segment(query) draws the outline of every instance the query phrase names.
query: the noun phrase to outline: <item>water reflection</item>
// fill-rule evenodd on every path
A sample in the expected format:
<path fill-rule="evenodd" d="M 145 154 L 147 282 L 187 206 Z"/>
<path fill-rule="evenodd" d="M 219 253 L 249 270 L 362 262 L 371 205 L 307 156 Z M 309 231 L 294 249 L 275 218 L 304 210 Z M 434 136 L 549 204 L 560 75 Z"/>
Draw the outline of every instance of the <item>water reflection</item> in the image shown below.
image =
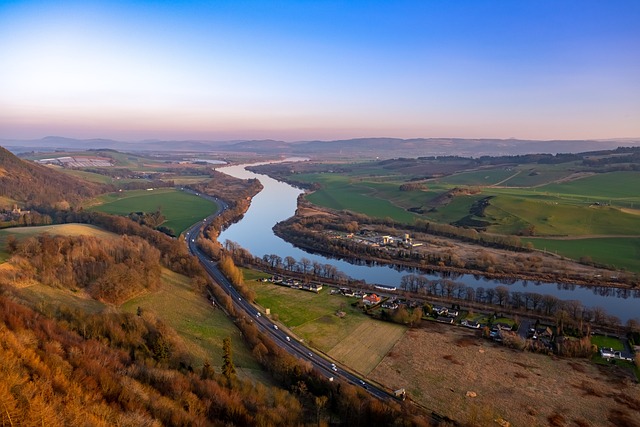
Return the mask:
<path fill-rule="evenodd" d="M 501 285 L 507 285 L 510 292 L 527 292 L 532 284 L 535 288 L 535 292 L 544 295 L 552 295 L 563 300 L 579 300 L 586 308 L 600 307 L 624 321 L 638 316 L 640 309 L 637 298 L 640 298 L 640 290 L 633 290 L 603 287 L 586 287 L 577 285 L 546 283 L 508 278 L 497 280 L 478 275 L 463 274 L 455 272 L 438 272 L 431 270 L 422 270 L 395 265 L 381 265 L 374 261 L 337 259 L 326 257 L 319 253 L 307 252 L 279 238 L 273 233 L 272 228 L 276 223 L 293 216 L 297 207 L 297 197 L 304 191 L 261 174 L 256 174 L 245 169 L 245 165 L 237 165 L 217 169 L 220 171 L 239 178 L 246 179 L 258 178 L 265 188 L 252 200 L 251 206 L 242 220 L 221 233 L 219 241 L 229 240 L 237 243 L 255 256 L 261 257 L 271 254 L 276 254 L 282 258 L 290 256 L 299 261 L 304 258 L 312 262 L 332 265 L 352 279 L 372 284 L 394 287 L 399 287 L 403 276 L 410 274 L 421 274 L 430 280 L 446 279 L 458 282 L 476 291 L 496 288 Z"/>

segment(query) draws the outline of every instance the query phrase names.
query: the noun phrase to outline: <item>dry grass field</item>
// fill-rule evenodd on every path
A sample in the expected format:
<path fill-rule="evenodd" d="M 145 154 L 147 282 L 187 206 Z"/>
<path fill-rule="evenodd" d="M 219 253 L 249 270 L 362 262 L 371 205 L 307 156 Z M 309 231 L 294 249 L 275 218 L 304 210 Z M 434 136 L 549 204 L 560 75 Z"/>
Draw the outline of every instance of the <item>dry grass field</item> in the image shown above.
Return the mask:
<path fill-rule="evenodd" d="M 403 336 L 407 330 L 404 326 L 368 319 L 363 321 L 343 340 L 333 347 L 328 353 L 334 359 L 341 362 L 362 374 L 367 375 L 372 371 Z"/>
<path fill-rule="evenodd" d="M 430 322 L 423 322 L 422 328 L 409 330 L 371 374 L 370 378 L 393 389 L 404 387 L 411 399 L 432 410 L 469 425 L 494 426 L 499 418 L 508 421 L 511 426 L 640 426 L 640 386 L 629 372 L 613 366 L 600 366 L 583 359 L 565 359 L 511 350 L 479 337 L 476 331 Z"/>
<path fill-rule="evenodd" d="M 407 329 L 405 326 L 375 320 L 362 313 L 361 309 L 352 306 L 353 298 L 348 298 L 341 295 L 331 295 L 327 287 L 318 294 L 294 289 L 284 286 L 250 280 L 246 283 L 256 291 L 256 301 L 260 306 L 270 309 L 272 318 L 276 318 L 290 335 L 325 353 L 337 361 L 364 375 L 372 371 L 393 347 L 404 335 Z M 335 314 L 341 310 L 345 315 L 340 317 Z"/>
<path fill-rule="evenodd" d="M 52 235 L 69 236 L 87 235 L 102 238 L 113 238 L 118 236 L 116 234 L 106 231 L 92 225 L 70 223 L 72 224 L 64 224 L 29 227 L 17 227 L 5 229 L 0 231 L 0 236 L 14 235 L 19 239 L 22 237 L 28 237 L 44 233 L 48 233 Z"/>

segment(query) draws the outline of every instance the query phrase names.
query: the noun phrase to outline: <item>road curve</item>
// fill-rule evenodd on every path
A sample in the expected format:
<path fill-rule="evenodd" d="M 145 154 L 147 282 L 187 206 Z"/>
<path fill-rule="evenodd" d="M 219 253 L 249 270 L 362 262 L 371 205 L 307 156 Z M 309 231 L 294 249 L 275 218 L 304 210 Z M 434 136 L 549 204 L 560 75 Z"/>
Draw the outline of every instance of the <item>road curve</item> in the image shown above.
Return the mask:
<path fill-rule="evenodd" d="M 354 385 L 362 387 L 375 397 L 382 399 L 395 399 L 395 397 L 387 391 L 347 371 L 326 358 L 323 354 L 317 352 L 296 340 L 292 339 L 273 322 L 269 319 L 259 314 L 258 310 L 248 301 L 246 301 L 219 270 L 216 263 L 210 259 L 197 247 L 196 240 L 204 224 L 228 208 L 226 204 L 217 198 L 197 193 L 189 190 L 184 190 L 215 202 L 219 208 L 215 213 L 191 226 L 185 233 L 185 238 L 190 252 L 197 257 L 207 273 L 231 298 L 237 313 L 240 313 L 257 325 L 260 332 L 265 333 L 279 346 L 295 357 L 308 362 L 321 373 L 327 377 L 336 380 L 342 380 Z"/>

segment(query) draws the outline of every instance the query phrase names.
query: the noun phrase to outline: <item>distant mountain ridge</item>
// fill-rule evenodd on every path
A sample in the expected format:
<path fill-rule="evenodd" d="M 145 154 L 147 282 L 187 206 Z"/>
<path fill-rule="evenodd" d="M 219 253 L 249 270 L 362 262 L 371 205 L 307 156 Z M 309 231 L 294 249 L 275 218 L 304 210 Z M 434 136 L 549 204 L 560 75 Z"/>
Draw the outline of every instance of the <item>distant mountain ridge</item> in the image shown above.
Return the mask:
<path fill-rule="evenodd" d="M 204 152 L 213 151 L 222 152 L 253 153 L 267 155 L 289 155 L 327 157 L 385 158 L 456 155 L 470 157 L 510 155 L 541 153 L 572 153 L 612 149 L 622 146 L 640 146 L 640 138 L 627 138 L 600 140 L 539 140 L 440 138 L 414 138 L 410 139 L 390 138 L 361 138 L 325 141 L 320 140 L 289 142 L 274 140 L 209 141 L 205 140 L 162 140 L 127 142 L 108 139 L 79 139 L 51 136 L 34 140 L 0 140 L 0 145 L 10 148 L 12 152 L 64 150 L 81 150 L 105 148 L 121 151 L 194 152 Z"/>

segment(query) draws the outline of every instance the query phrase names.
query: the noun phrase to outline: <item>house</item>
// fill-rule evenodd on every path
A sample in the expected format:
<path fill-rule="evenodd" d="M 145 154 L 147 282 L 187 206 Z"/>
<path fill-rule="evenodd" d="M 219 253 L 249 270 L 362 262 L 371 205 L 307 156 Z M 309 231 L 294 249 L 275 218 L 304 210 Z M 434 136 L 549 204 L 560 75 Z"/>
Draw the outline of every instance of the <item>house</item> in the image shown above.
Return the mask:
<path fill-rule="evenodd" d="M 494 324 L 494 331 L 497 327 L 498 330 L 512 330 L 512 326 L 506 323 L 499 322 Z"/>
<path fill-rule="evenodd" d="M 470 321 L 465 319 L 461 321 L 461 325 L 469 328 L 478 329 L 480 328 L 480 324 L 479 323 L 474 321 Z"/>
<path fill-rule="evenodd" d="M 453 324 L 454 323 L 454 319 L 449 317 L 443 316 L 439 316 L 434 319 L 437 321 L 443 323 Z"/>
<path fill-rule="evenodd" d="M 375 305 L 381 302 L 381 298 L 375 294 L 371 294 L 364 297 L 363 296 L 363 301 L 365 305 Z"/>
<path fill-rule="evenodd" d="M 614 348 L 610 348 L 604 347 L 599 350 L 600 354 L 603 358 L 613 358 L 615 357 L 615 353 L 613 349 Z"/>
<path fill-rule="evenodd" d="M 447 308 L 438 306 L 433 306 L 432 311 L 438 315 L 439 316 L 446 316 L 448 313 L 449 312 Z"/>

